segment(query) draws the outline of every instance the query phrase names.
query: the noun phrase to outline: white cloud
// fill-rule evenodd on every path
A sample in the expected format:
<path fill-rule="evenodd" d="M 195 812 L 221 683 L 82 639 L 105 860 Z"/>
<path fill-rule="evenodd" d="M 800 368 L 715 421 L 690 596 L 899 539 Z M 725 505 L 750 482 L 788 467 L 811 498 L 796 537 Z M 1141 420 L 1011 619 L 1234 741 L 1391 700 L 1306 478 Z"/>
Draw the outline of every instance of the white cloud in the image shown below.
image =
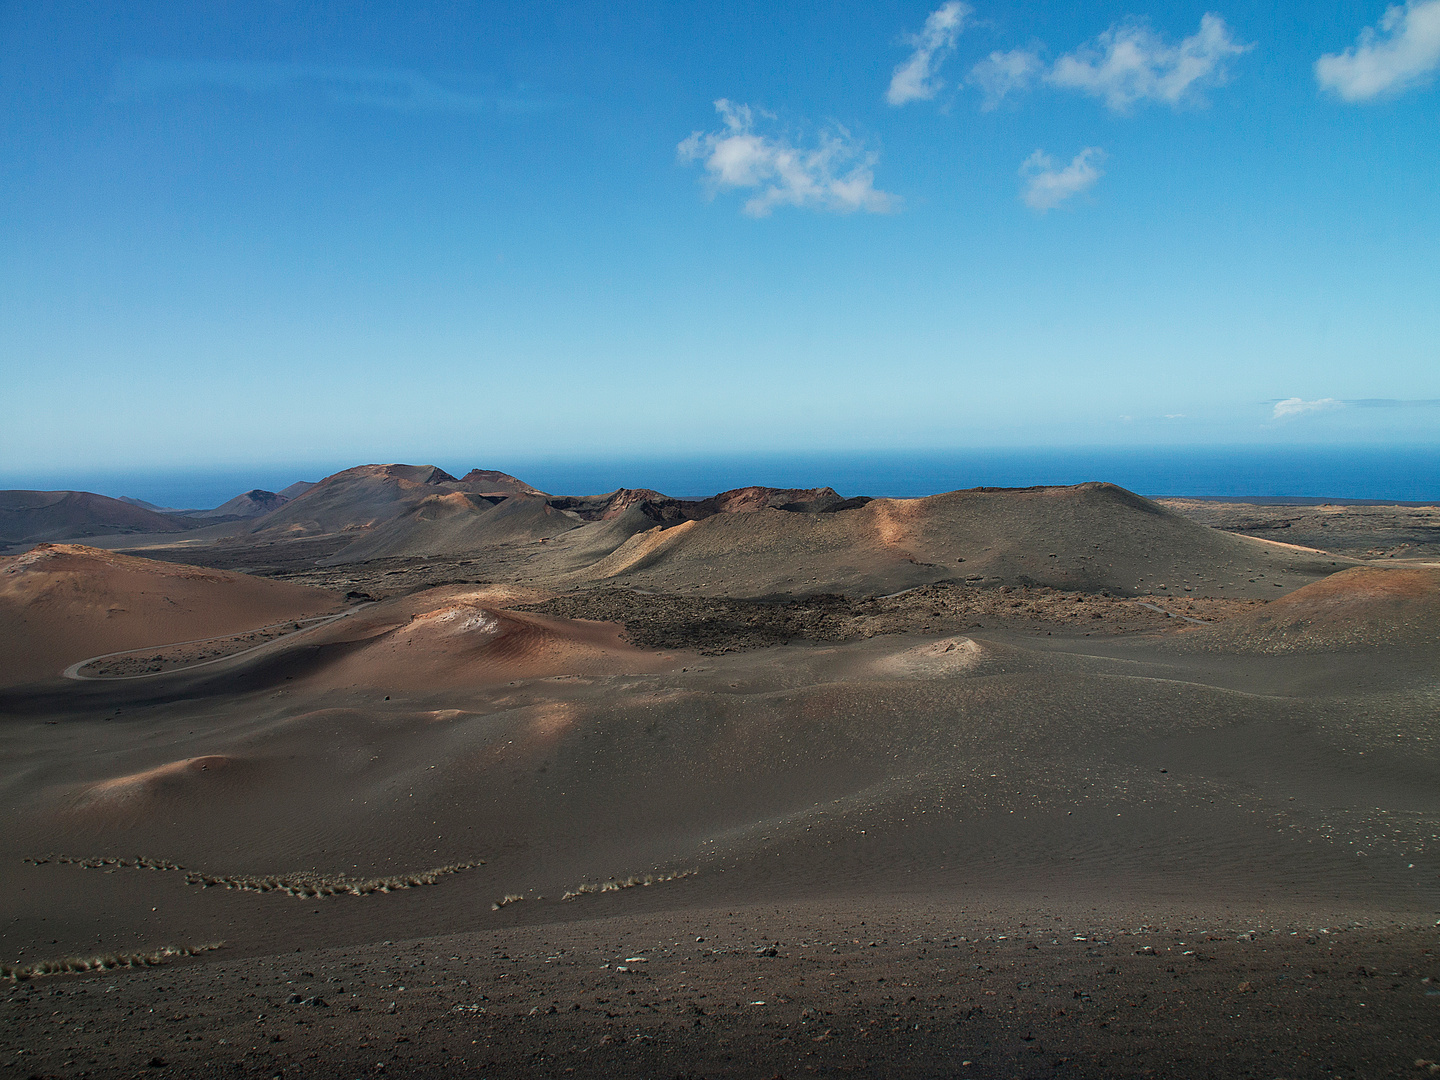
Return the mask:
<path fill-rule="evenodd" d="M 915 49 L 910 57 L 895 68 L 886 96 L 889 105 L 898 106 L 914 100 L 932 100 L 943 84 L 938 79 L 939 66 L 954 48 L 956 40 L 972 10 L 968 5 L 957 0 L 950 0 L 928 16 L 921 33 L 908 39 Z"/>
<path fill-rule="evenodd" d="M 1097 165 L 1106 157 L 1099 147 L 1088 147 L 1075 156 L 1069 164 L 1062 169 L 1056 169 L 1052 158 L 1042 150 L 1037 149 L 1021 166 L 1019 174 L 1026 182 L 1020 198 L 1029 206 L 1042 213 L 1058 207 L 1067 200 L 1093 186 L 1104 173 Z"/>
<path fill-rule="evenodd" d="M 1298 397 L 1292 397 L 1274 403 L 1272 419 L 1282 420 L 1317 412 L 1346 407 L 1344 402 L 1333 398 L 1326 398 L 1308 401 Z"/>
<path fill-rule="evenodd" d="M 1228 60 L 1254 47 L 1236 43 L 1222 17 L 1208 12 L 1202 18 L 1197 33 L 1182 40 L 1178 46 L 1170 46 L 1146 26 L 1135 22 L 1113 26 L 1088 44 L 1058 59 L 1046 77 L 1051 84 L 1101 98 L 1112 111 L 1123 112 L 1139 101 L 1152 100 L 1176 106 L 1195 96 L 1203 88 L 1223 83 L 1228 76 Z"/>
<path fill-rule="evenodd" d="M 1398 92 L 1422 82 L 1440 67 L 1440 0 L 1409 0 L 1403 7 L 1396 5 L 1388 7 L 1379 24 L 1379 34 L 1372 26 L 1362 29 L 1356 44 L 1339 54 L 1323 54 L 1313 65 L 1319 85 L 1350 102 L 1367 101 L 1386 94 Z"/>
<path fill-rule="evenodd" d="M 712 193 L 730 189 L 755 189 L 757 193 L 744 204 L 744 212 L 755 217 L 767 216 L 775 207 L 784 205 L 842 213 L 862 210 L 876 214 L 899 209 L 899 197 L 873 188 L 873 169 L 878 156 L 863 149 L 842 126 L 820 134 L 816 148 L 800 149 L 783 137 L 770 137 L 755 133 L 755 111 L 720 98 L 714 105 L 724 121 L 724 128 L 716 132 L 694 132 L 676 147 L 681 162 L 702 162 Z"/>
<path fill-rule="evenodd" d="M 987 110 L 995 108 L 1008 94 L 1027 89 L 1044 67 L 1039 56 L 1035 51 L 1019 49 L 1006 52 L 994 52 L 973 66 L 967 81 L 981 89 L 985 97 L 982 108 Z"/>

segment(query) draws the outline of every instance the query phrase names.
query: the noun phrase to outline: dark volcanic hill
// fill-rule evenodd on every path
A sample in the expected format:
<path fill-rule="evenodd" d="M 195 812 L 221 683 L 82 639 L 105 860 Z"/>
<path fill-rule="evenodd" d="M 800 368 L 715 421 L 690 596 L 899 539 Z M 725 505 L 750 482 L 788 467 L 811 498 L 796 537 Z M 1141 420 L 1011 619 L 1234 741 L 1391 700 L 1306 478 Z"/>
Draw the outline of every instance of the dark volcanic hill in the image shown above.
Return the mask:
<path fill-rule="evenodd" d="M 494 470 L 484 470 L 476 468 L 465 474 L 458 482 L 469 490 L 478 494 L 485 494 L 501 492 L 507 493 L 545 496 L 545 493 L 509 474 Z"/>
<path fill-rule="evenodd" d="M 1092 483 L 1068 487 L 969 490 L 917 499 L 879 499 L 827 513 L 787 512 L 770 508 L 738 513 L 718 513 L 633 533 L 609 554 L 580 569 L 571 549 L 596 550 L 590 532 L 603 526 L 601 521 L 569 533 L 548 545 L 533 569 L 569 574 L 574 582 L 611 581 L 657 591 L 696 590 L 742 597 L 790 593 L 884 593 L 941 581 L 1043 585 L 1082 591 L 1271 598 L 1276 587 L 1295 588 L 1350 564 L 1349 560 L 1209 529 L 1112 484 Z"/>
<path fill-rule="evenodd" d="M 129 496 L 120 496 L 119 501 L 158 513 L 168 514 L 187 513 L 188 511 L 178 508 L 160 506 L 148 501 Z"/>
<path fill-rule="evenodd" d="M 742 513 L 771 508 L 806 513 L 831 512 L 863 504 L 867 498 L 845 500 L 829 487 L 809 489 L 785 489 L 752 486 L 730 490 L 704 499 L 690 500 L 669 497 L 651 489 L 621 489 L 601 495 L 552 497 L 549 502 L 556 508 L 573 512 L 586 521 L 606 520 L 621 516 L 636 507 L 652 521 L 665 524 L 701 519 L 723 513 Z"/>
<path fill-rule="evenodd" d="M 52 540 L 149 533 L 177 533 L 195 527 L 195 523 L 187 519 L 157 512 L 131 503 L 88 492 L 9 490 L 0 492 L 0 543 L 22 543 Z"/>
<path fill-rule="evenodd" d="M 261 489 L 254 489 L 234 497 L 214 509 L 202 511 L 193 511 L 188 514 L 195 519 L 214 520 L 241 520 L 259 517 L 277 510 L 290 501 L 290 497 Z"/>
<path fill-rule="evenodd" d="M 469 553 L 503 544 L 525 543 L 565 533 L 581 524 L 574 515 L 552 508 L 543 497 L 520 494 L 483 496 L 460 491 L 430 495 L 397 518 L 371 529 L 328 562 L 337 563 L 406 556 L 427 556 Z"/>

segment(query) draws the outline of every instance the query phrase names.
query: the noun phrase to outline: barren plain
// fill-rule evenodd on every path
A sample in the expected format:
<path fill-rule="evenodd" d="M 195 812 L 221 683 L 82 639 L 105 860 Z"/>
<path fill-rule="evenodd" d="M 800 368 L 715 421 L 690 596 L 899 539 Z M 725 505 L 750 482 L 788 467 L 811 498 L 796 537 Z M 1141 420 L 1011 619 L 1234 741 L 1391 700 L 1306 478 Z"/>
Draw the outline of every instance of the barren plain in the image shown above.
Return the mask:
<path fill-rule="evenodd" d="M 1324 546 L 1295 523 L 1273 544 L 1260 506 L 1214 529 L 1204 507 L 1158 504 L 1109 485 L 959 492 L 919 500 L 843 499 L 833 492 L 750 489 L 692 502 L 636 491 L 557 499 L 495 472 L 456 479 L 429 467 L 367 466 L 328 478 L 259 516 L 173 533 L 108 535 L 104 548 L 43 542 L 0 560 L 0 881 L 5 997 L 0 1069 L 11 1075 L 1079 1076 L 1425 1076 L 1440 1055 L 1440 573 L 1402 509 L 1356 508 L 1355 542 Z"/>

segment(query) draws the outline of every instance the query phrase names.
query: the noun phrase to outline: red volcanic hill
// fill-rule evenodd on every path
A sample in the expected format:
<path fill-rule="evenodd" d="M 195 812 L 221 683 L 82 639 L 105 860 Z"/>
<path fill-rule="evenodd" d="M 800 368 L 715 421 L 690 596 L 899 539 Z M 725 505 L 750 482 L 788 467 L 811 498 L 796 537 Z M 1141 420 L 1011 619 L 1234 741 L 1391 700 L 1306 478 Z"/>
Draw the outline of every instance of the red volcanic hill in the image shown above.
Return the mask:
<path fill-rule="evenodd" d="M 463 553 L 507 543 L 525 543 L 557 536 L 583 524 L 621 519 L 629 523 L 597 557 L 603 556 L 639 528 L 705 518 L 719 514 L 741 514 L 771 508 L 808 513 L 828 512 L 864 502 L 843 499 L 830 488 L 804 489 L 741 488 L 702 500 L 679 500 L 648 489 L 624 489 L 598 496 L 550 496 L 513 476 L 499 471 L 474 469 L 458 480 L 435 466 L 366 465 L 333 474 L 247 526 L 245 532 L 262 535 L 309 536 L 356 532 L 358 538 L 333 561 L 356 561 L 386 557 Z"/>
<path fill-rule="evenodd" d="M 455 478 L 437 467 L 394 464 L 376 464 L 356 467 L 328 476 L 275 511 L 255 521 L 247 531 L 296 535 L 318 535 L 371 527 L 399 516 L 430 495 L 454 490 Z"/>
<path fill-rule="evenodd" d="M 291 535 L 319 535 L 371 529 L 410 515 L 423 522 L 439 516 L 453 517 L 468 504 L 476 513 L 488 508 L 497 500 L 478 498 L 489 495 L 534 497 L 544 501 L 544 494 L 507 473 L 475 469 L 459 480 L 438 467 L 397 464 L 374 464 L 352 468 L 326 477 L 252 524 L 246 532 Z M 464 497 L 423 511 L 419 507 L 436 496 L 460 495 Z M 401 542 L 406 552 L 415 553 L 413 544 Z M 387 534 L 400 541 L 394 529 Z"/>
<path fill-rule="evenodd" d="M 1379 567 L 1363 566 L 1347 569 L 1297 590 L 1252 613 L 1232 619 L 1214 628 L 1189 632 L 1176 646 L 1271 654 L 1355 649 L 1368 650 L 1383 646 L 1440 647 L 1440 567 Z"/>
<path fill-rule="evenodd" d="M 0 559 L 0 686 L 51 679 L 72 662 L 107 653 L 239 633 L 274 623 L 340 611 L 344 602 L 333 592 L 273 582 L 236 573 L 159 562 L 77 545 L 40 544 L 24 554 Z"/>
<path fill-rule="evenodd" d="M 96 537 L 132 534 L 182 532 L 195 527 L 195 523 L 187 519 L 161 513 L 127 502 L 88 492 L 9 490 L 0 492 L 0 543 L 30 543 L 65 538 Z"/>
<path fill-rule="evenodd" d="M 504 587 L 447 586 L 386 600 L 323 627 L 293 644 L 295 681 L 291 689 L 298 694 L 362 685 L 390 689 L 403 688 L 436 692 L 446 688 L 468 688 L 506 683 L 517 678 L 547 677 L 562 674 L 595 676 L 660 670 L 683 662 L 674 655 L 639 648 L 624 642 L 620 626 L 504 610 L 513 597 Z"/>

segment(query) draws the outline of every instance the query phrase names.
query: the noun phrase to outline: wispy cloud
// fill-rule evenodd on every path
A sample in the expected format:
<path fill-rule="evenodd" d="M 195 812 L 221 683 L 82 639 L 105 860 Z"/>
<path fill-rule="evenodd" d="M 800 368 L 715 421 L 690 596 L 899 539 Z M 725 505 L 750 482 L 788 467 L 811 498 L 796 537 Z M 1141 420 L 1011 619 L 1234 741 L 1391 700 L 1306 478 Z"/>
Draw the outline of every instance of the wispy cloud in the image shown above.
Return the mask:
<path fill-rule="evenodd" d="M 995 51 L 972 67 L 967 82 L 981 89 L 984 95 L 983 110 L 995 109 L 1007 95 L 1027 89 L 1042 72 L 1044 65 L 1037 51 L 1019 49 L 1006 52 Z"/>
<path fill-rule="evenodd" d="M 1058 207 L 1069 199 L 1093 186 L 1104 173 L 1098 166 L 1105 158 L 1104 151 L 1097 147 L 1088 147 L 1075 156 L 1069 164 L 1061 169 L 1056 169 L 1053 159 L 1042 150 L 1037 149 L 1021 166 L 1019 174 L 1025 182 L 1021 195 L 1022 200 L 1029 206 L 1042 214 Z"/>
<path fill-rule="evenodd" d="M 916 100 L 931 100 L 943 86 L 938 77 L 939 67 L 954 48 L 956 40 L 972 10 L 968 5 L 957 0 L 950 0 L 929 15 L 921 32 L 906 39 L 914 47 L 911 56 L 895 68 L 886 95 L 889 104 L 897 106 Z"/>
<path fill-rule="evenodd" d="M 1051 84 L 1099 98 L 1113 111 L 1124 112 L 1141 101 L 1157 101 L 1174 107 L 1195 99 L 1203 89 L 1223 83 L 1228 77 L 1228 61 L 1254 47 L 1236 42 L 1224 20 L 1213 12 L 1204 14 L 1197 32 L 1172 47 L 1145 25 L 1137 22 L 1117 24 L 1074 52 L 1059 58 L 1045 77 Z"/>
<path fill-rule="evenodd" d="M 1403 6 L 1389 6 L 1376 28 L 1367 27 L 1362 30 L 1356 43 L 1342 53 L 1322 55 L 1314 64 L 1315 77 L 1320 86 L 1351 102 L 1370 101 L 1382 96 L 1397 93 L 1426 81 L 1440 68 L 1440 0 L 1410 0 Z"/>
<path fill-rule="evenodd" d="M 205 87 L 229 89 L 258 94 L 311 90 L 333 104 L 369 106 L 399 112 L 528 112 L 546 108 L 547 102 L 522 92 L 496 94 L 480 91 L 464 79 L 394 68 L 241 61 L 130 60 L 117 69 L 114 86 L 117 93 L 128 96 L 146 96 Z"/>
<path fill-rule="evenodd" d="M 1345 402 L 1332 398 L 1325 398 L 1307 401 L 1299 397 L 1291 397 L 1273 403 L 1272 420 L 1284 420 L 1306 415 L 1345 407 Z"/>
<path fill-rule="evenodd" d="M 768 216 L 777 205 L 844 213 L 859 211 L 882 213 L 897 210 L 901 201 L 897 196 L 875 189 L 873 170 L 879 156 L 865 150 L 839 125 L 819 134 L 817 145 L 806 150 L 796 146 L 783 136 L 766 136 L 755 132 L 756 110 L 721 98 L 714 104 L 725 125 L 719 132 L 694 132 L 676 147 L 681 162 L 703 164 L 711 192 L 745 188 L 756 192 L 744 205 L 744 213 L 756 217 Z"/>
<path fill-rule="evenodd" d="M 1273 406 L 1272 419 L 1281 420 L 1313 413 L 1342 409 L 1440 409 L 1440 399 L 1405 399 L 1383 398 L 1345 399 L 1325 398 L 1307 401 L 1298 396 L 1265 403 Z"/>

